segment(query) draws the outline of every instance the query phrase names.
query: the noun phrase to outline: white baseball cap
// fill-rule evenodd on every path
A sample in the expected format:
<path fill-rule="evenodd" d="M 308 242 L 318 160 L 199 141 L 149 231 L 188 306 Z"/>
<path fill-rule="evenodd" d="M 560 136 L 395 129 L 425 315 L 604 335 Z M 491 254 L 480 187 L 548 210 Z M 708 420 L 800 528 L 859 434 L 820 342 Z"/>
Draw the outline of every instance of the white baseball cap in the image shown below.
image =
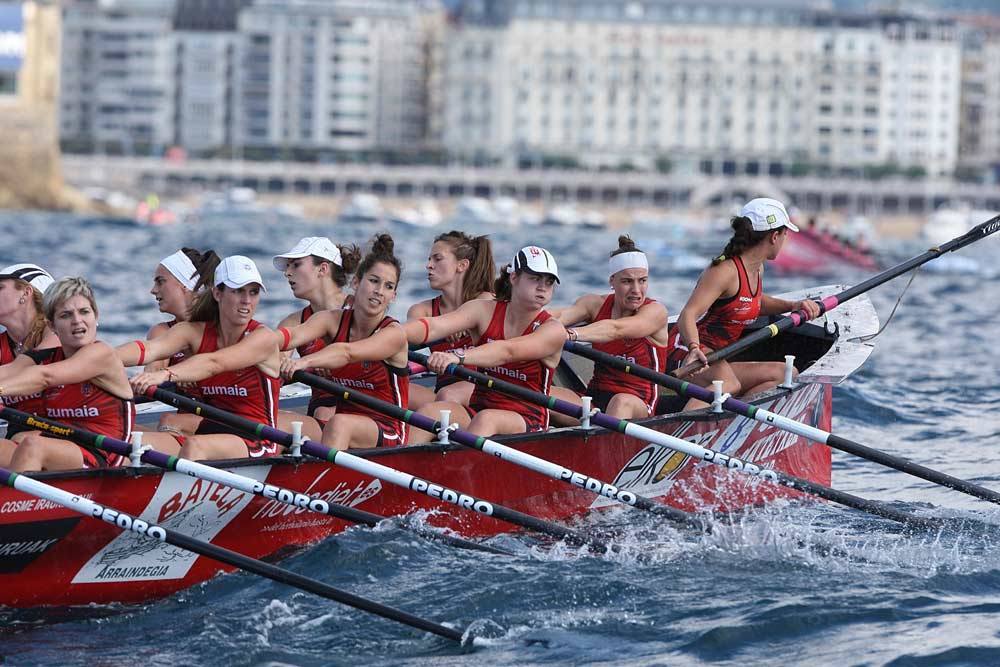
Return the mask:
<path fill-rule="evenodd" d="M 273 257 L 273 266 L 280 271 L 285 271 L 288 260 L 311 256 L 319 257 L 325 259 L 342 268 L 343 264 L 341 253 L 335 244 L 327 237 L 304 237 L 293 248 L 285 253 Z"/>
<path fill-rule="evenodd" d="M 249 284 L 256 283 L 260 285 L 262 290 L 266 292 L 263 280 L 254 262 L 245 256 L 235 255 L 224 258 L 215 270 L 214 285 L 225 284 L 228 288 L 237 289 Z"/>
<path fill-rule="evenodd" d="M 787 227 L 794 232 L 798 232 L 799 228 L 791 222 L 790 218 L 783 204 L 775 199 L 765 198 L 757 198 L 750 201 L 741 209 L 739 216 L 750 219 L 753 231 L 761 231 L 776 230 L 783 226 Z"/>
<path fill-rule="evenodd" d="M 54 282 L 53 277 L 46 271 L 37 265 L 30 263 L 20 263 L 5 267 L 0 272 L 0 279 L 17 279 L 25 281 L 41 294 Z"/>
<path fill-rule="evenodd" d="M 558 284 L 560 282 L 556 262 L 552 254 L 544 248 L 532 245 L 524 247 L 515 254 L 508 272 L 513 273 L 517 271 L 525 271 L 535 274 L 548 274 L 553 276 Z"/>

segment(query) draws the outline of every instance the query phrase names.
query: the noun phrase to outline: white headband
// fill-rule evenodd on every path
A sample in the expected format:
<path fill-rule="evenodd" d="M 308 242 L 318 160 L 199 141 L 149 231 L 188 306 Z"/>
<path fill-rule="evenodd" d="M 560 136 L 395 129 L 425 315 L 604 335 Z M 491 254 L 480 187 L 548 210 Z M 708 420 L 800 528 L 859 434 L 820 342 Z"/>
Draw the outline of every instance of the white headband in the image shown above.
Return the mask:
<path fill-rule="evenodd" d="M 613 275 L 618 272 L 623 270 L 635 268 L 648 269 L 648 264 L 646 256 L 643 252 L 635 251 L 614 255 L 609 259 L 609 275 Z"/>
<path fill-rule="evenodd" d="M 160 263 L 166 269 L 185 287 L 193 292 L 198 282 L 197 270 L 187 255 L 182 251 L 178 251 L 173 254 L 163 259 Z"/>

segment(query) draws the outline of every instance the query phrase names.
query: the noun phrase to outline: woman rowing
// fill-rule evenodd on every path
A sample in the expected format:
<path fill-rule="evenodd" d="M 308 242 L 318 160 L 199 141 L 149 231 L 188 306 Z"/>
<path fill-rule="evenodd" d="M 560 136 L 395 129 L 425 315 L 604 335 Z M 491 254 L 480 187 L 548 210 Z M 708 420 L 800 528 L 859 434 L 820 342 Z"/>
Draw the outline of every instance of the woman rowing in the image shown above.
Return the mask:
<path fill-rule="evenodd" d="M 248 257 L 233 255 L 222 260 L 215 271 L 212 289 L 203 291 L 195 300 L 188 321 L 176 325 L 157 339 L 129 343 L 119 346 L 118 351 L 126 365 L 133 366 L 168 358 L 188 348 L 196 352 L 182 362 L 164 369 L 139 374 L 132 379 L 133 388 L 139 395 L 161 383 L 196 384 L 205 403 L 260 423 L 275 427 L 279 389 L 280 352 L 270 329 L 253 319 L 264 285 L 258 269 Z M 181 445 L 180 456 L 193 459 L 211 459 L 272 456 L 278 452 L 277 444 L 235 434 L 229 429 L 204 418 L 193 436 L 176 436 Z"/>
<path fill-rule="evenodd" d="M 632 363 L 660 371 L 664 369 L 669 339 L 667 328 L 668 313 L 665 307 L 647 296 L 649 271 L 646 255 L 637 248 L 630 236 L 622 235 L 618 240 L 619 247 L 611 253 L 608 270 L 612 294 L 588 294 L 581 297 L 571 306 L 559 311 L 559 320 L 568 327 L 580 322 L 588 322 L 585 326 L 567 329 L 569 340 L 593 343 L 593 349 L 628 359 Z M 615 417 L 627 419 L 647 418 L 653 414 L 659 394 L 657 385 L 619 370 L 596 364 L 586 394 L 592 397 L 594 406 Z M 553 394 L 580 405 L 580 398 L 568 389 L 553 387 Z"/>
<path fill-rule="evenodd" d="M 197 293 L 206 287 L 210 287 L 215 270 L 221 260 L 213 250 L 200 251 L 186 247 L 166 257 L 157 265 L 150 294 L 154 297 L 161 312 L 173 316 L 172 320 L 156 324 L 147 332 L 147 339 L 152 340 L 160 337 L 180 322 L 187 321 Z M 201 421 L 201 417 L 188 413 L 163 413 L 159 421 L 158 430 L 183 435 L 193 435 Z M 161 370 L 181 362 L 194 353 L 194 349 L 187 348 L 166 359 L 150 362 L 145 366 L 144 371 Z M 187 387 L 187 392 L 196 394 L 196 387 Z M 161 444 L 166 441 L 156 440 Z"/>
<path fill-rule="evenodd" d="M 463 232 L 454 230 L 435 237 L 426 266 L 429 286 L 442 294 L 411 306 L 407 314 L 407 320 L 415 320 L 424 317 L 434 317 L 452 312 L 466 302 L 477 299 L 493 300 L 494 264 L 490 240 L 486 235 L 473 237 Z M 438 375 L 434 390 L 415 384 L 410 388 L 410 409 L 417 410 L 434 400 L 454 402 L 467 405 L 473 390 L 473 384 L 455 377 Z M 467 330 L 430 345 L 431 352 L 447 352 L 466 349 L 473 346 L 473 341 Z"/>
<path fill-rule="evenodd" d="M 44 314 L 43 303 L 43 293 L 54 281 L 50 274 L 36 264 L 22 263 L 9 266 L 0 271 L 0 324 L 6 329 L 0 336 L 0 365 L 10 364 L 20 354 L 35 350 L 56 347 L 60 344 L 58 338 L 49 326 Z M 28 413 L 43 414 L 44 406 L 40 392 L 31 395 L 2 397 L 3 405 Z M 14 437 L 20 433 L 27 432 L 28 428 L 9 422 L 6 433 L 6 440 L 0 440 L 0 459 L 9 460 L 12 450 Z"/>
<path fill-rule="evenodd" d="M 671 340 L 674 347 L 668 360 L 668 370 L 699 362 L 702 366 L 691 375 L 690 380 L 706 387 L 714 380 L 723 380 L 723 391 L 734 395 L 759 393 L 777 385 L 783 378 L 784 364 L 780 362 L 728 362 L 721 359 L 710 366 L 706 355 L 734 343 L 742 336 L 744 329 L 761 315 L 777 314 L 795 310 L 805 310 L 809 320 L 819 315 L 819 305 L 812 300 L 790 301 L 776 298 L 762 293 L 762 280 L 765 260 L 774 260 L 781 251 L 789 230 L 798 232 L 780 201 L 760 197 L 748 202 L 731 222 L 734 233 L 724 250 L 703 273 L 678 318 L 677 329 Z M 691 399 L 685 409 L 704 407 L 705 403 Z"/>
<path fill-rule="evenodd" d="M 335 245 L 328 237 L 304 237 L 288 252 L 273 257 L 273 266 L 284 275 L 294 296 L 309 303 L 305 307 L 289 314 L 279 324 L 279 328 L 290 328 L 305 322 L 316 313 L 329 310 L 337 310 L 350 307 L 353 299 L 345 290 L 349 277 L 353 275 L 361 259 L 360 249 L 356 246 Z M 279 427 L 283 430 L 290 430 L 292 421 L 301 421 L 301 413 L 279 410 Z M 307 341 L 296 348 L 299 356 L 303 357 L 323 347 L 323 340 Z M 321 429 L 310 421 L 303 425 L 306 438 L 317 440 L 321 439 Z"/>
<path fill-rule="evenodd" d="M 359 264 L 354 279 L 354 303 L 352 309 L 320 311 L 298 326 L 278 331 L 283 350 L 317 340 L 315 350 L 300 358 L 285 358 L 282 363 L 282 375 L 289 381 L 298 370 L 318 369 L 331 380 L 351 389 L 356 389 L 403 408 L 407 406 L 409 385 L 408 352 L 406 337 L 399 323 L 386 313 L 396 296 L 402 265 L 393 253 L 394 241 L 387 233 L 375 237 L 370 251 Z M 335 449 L 387 447 L 405 444 L 406 426 L 403 422 L 314 388 L 304 428 L 322 428 L 322 443 Z"/>
<path fill-rule="evenodd" d="M 122 363 L 109 345 L 96 339 L 98 310 L 91 286 L 84 278 L 63 278 L 46 289 L 43 305 L 45 316 L 59 341 L 59 347 L 33 350 L 19 355 L 13 362 L 0 367 L 0 396 L 27 396 L 41 392 L 45 417 L 103 435 L 123 440 L 129 440 L 135 413 L 132 391 Z M 3 465 L 15 471 L 61 470 L 121 465 L 123 457 L 29 431 L 14 448 L 5 447 Z"/>
<path fill-rule="evenodd" d="M 465 364 L 478 367 L 485 373 L 532 390 L 548 393 L 566 336 L 565 328 L 545 310 L 553 295 L 555 283 L 559 282 L 557 265 L 551 253 L 537 246 L 528 246 L 518 251 L 511 263 L 503 267 L 495 285 L 496 300 L 470 300 L 451 313 L 410 321 L 405 326 L 409 342 L 423 344 L 465 331 L 470 331 L 477 344 L 470 349 L 431 353 L 427 366 L 440 375 L 452 364 Z M 480 435 L 510 434 L 546 430 L 549 421 L 548 410 L 495 391 L 486 390 L 477 385 L 472 394 L 468 407 L 452 402 L 434 402 L 423 407 L 419 412 L 436 418 L 442 409 L 451 410 L 452 417 L 459 426 Z M 432 435 L 415 429 L 410 442 L 426 442 Z"/>

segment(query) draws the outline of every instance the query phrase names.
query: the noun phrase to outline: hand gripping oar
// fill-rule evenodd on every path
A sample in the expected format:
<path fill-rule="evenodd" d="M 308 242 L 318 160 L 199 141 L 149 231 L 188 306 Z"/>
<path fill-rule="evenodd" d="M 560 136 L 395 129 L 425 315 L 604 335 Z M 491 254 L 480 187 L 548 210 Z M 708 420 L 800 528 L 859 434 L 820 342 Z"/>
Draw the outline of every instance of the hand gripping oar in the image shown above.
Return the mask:
<path fill-rule="evenodd" d="M 918 477 L 1000 505 L 1000 493 L 973 483 L 928 468 L 904 458 L 895 456 L 823 430 L 730 397 L 722 403 L 722 407 L 732 412 L 776 427 L 831 447 Z M 714 399 L 713 393 L 705 388 L 653 370 L 575 342 L 567 341 L 563 348 L 573 353 L 655 383 L 675 391 L 681 395 L 711 403 Z"/>
<path fill-rule="evenodd" d="M 449 440 L 558 480 L 621 503 L 659 515 L 679 523 L 704 529 L 708 526 L 705 521 L 692 514 L 656 502 L 645 497 L 532 455 L 501 444 L 493 440 L 456 428 L 448 428 Z M 340 396 L 349 401 L 354 402 L 432 433 L 436 433 L 447 426 L 425 415 L 405 409 L 346 387 L 310 373 L 297 370 L 292 379 Z"/>
<path fill-rule="evenodd" d="M 143 462 L 166 470 L 175 471 L 251 494 L 260 496 L 295 507 L 335 517 L 350 522 L 374 526 L 387 518 L 380 515 L 333 503 L 228 471 L 163 453 L 152 449 L 147 449 L 140 455 Z M 25 413 L 9 408 L 2 408 L 0 412 L 0 417 L 28 428 L 42 431 L 98 449 L 129 457 L 132 449 L 129 443 L 82 429 Z M 449 535 L 415 528 L 414 532 L 424 538 L 438 540 L 454 546 L 504 555 L 514 555 L 509 552 Z"/>
<path fill-rule="evenodd" d="M 830 310 L 841 304 L 944 254 L 961 248 L 992 234 L 1000 228 L 1000 214 L 974 227 L 964 234 L 911 259 L 888 269 L 854 286 L 835 295 L 828 296 L 818 301 L 821 314 Z M 709 363 L 726 359 L 762 341 L 776 336 L 781 332 L 806 322 L 808 315 L 803 309 L 786 316 L 779 320 L 742 338 L 731 345 L 712 352 L 706 357 Z M 681 377 L 703 366 L 700 362 L 693 362 L 676 370 L 671 374 Z"/>
<path fill-rule="evenodd" d="M 924 528 L 937 528 L 944 524 L 938 519 L 921 517 L 900 511 L 878 502 L 864 499 L 820 484 L 775 470 L 765 469 L 756 464 L 705 448 L 688 441 L 621 419 L 598 412 L 590 417 L 591 423 L 606 429 L 623 433 L 644 441 L 653 443 L 726 468 L 765 479 L 771 482 L 892 520 Z M 583 417 L 583 410 L 580 406 L 537 392 L 453 364 L 448 366 L 447 373 L 487 388 L 493 389 L 542 406 L 554 411 L 579 419 Z M 427 355 L 411 352 L 409 356 L 419 363 L 425 363 Z"/>
<path fill-rule="evenodd" d="M 191 552 L 305 591 L 458 642 L 462 642 L 463 632 L 339 589 L 320 581 L 171 530 L 94 502 L 89 499 L 10 471 L 0 467 L 0 483 L 37 498 L 43 499 L 86 516 L 102 520 L 123 530 L 167 543 Z"/>
<path fill-rule="evenodd" d="M 608 551 L 610 547 L 596 538 L 588 536 L 561 525 L 551 522 L 466 494 L 395 469 L 343 451 L 334 450 L 312 440 L 305 440 L 301 446 L 301 451 L 309 455 L 427 496 L 439 501 L 577 544 L 590 546 L 602 552 Z M 280 430 L 213 407 L 171 391 L 151 387 L 146 395 L 176 407 L 182 407 L 198 415 L 229 426 L 245 433 L 289 447 L 293 444 L 293 435 Z"/>

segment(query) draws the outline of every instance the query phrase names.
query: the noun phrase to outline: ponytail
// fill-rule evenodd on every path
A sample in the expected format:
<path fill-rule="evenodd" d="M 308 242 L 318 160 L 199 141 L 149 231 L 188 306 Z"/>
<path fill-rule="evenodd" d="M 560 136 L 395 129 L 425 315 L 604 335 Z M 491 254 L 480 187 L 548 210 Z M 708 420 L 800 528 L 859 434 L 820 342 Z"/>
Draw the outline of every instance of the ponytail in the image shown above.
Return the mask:
<path fill-rule="evenodd" d="M 338 245 L 337 247 L 341 255 L 342 267 L 331 263 L 331 276 L 334 282 L 338 287 L 343 288 L 347 285 L 348 277 L 355 273 L 362 259 L 361 250 L 357 245 L 352 244 L 350 245 Z"/>
<path fill-rule="evenodd" d="M 191 307 L 188 318 L 189 322 L 211 322 L 218 323 L 219 319 L 219 308 L 218 303 L 215 298 L 212 289 L 204 289 L 197 293 Z M 222 290 L 226 289 L 225 285 L 220 285 L 218 289 Z"/>
<path fill-rule="evenodd" d="M 210 288 L 214 279 L 215 271 L 222 259 L 211 249 L 201 252 L 194 248 L 184 247 L 181 251 L 185 254 L 195 267 L 198 278 L 193 291 L 197 292 L 206 288 Z"/>
<path fill-rule="evenodd" d="M 47 321 L 44 314 L 43 299 L 42 293 L 30 286 L 30 284 L 19 279 L 15 279 L 15 286 L 20 290 L 27 288 L 31 288 L 32 302 L 35 308 L 35 314 L 23 343 L 23 349 L 28 350 L 33 350 L 41 341 L 44 336 L 47 325 Z"/>
<path fill-rule="evenodd" d="M 611 257 L 621 254 L 631 252 L 642 252 L 635 244 L 634 240 L 628 235 L 620 235 L 618 239 L 618 248 L 610 253 Z"/>
<path fill-rule="evenodd" d="M 497 301 L 511 301 L 512 289 L 511 275 L 508 271 L 512 264 L 508 263 L 500 267 L 499 274 L 494 283 L 493 292 Z"/>
<path fill-rule="evenodd" d="M 712 260 L 712 266 L 718 265 L 730 258 L 736 257 L 746 250 L 756 246 L 776 230 L 754 231 L 750 219 L 745 217 L 734 216 L 731 220 L 731 226 L 734 231 L 733 235 L 720 255 Z"/>
<path fill-rule="evenodd" d="M 461 231 L 453 230 L 435 237 L 434 241 L 447 243 L 458 260 L 468 260 L 470 265 L 463 278 L 462 297 L 462 303 L 475 299 L 484 292 L 493 292 L 494 274 L 494 262 L 491 242 L 487 235 L 473 237 Z"/>

